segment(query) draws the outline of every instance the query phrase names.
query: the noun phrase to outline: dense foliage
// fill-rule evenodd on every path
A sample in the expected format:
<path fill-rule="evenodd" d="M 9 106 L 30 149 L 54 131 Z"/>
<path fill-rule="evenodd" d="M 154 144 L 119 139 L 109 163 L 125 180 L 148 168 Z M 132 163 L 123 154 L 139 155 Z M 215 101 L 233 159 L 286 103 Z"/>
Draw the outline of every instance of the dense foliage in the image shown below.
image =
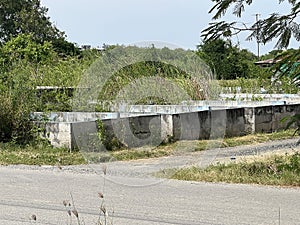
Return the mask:
<path fill-rule="evenodd" d="M 197 54 L 207 63 L 216 74 L 218 79 L 235 79 L 239 77 L 249 78 L 257 76 L 258 78 L 260 70 L 253 64 L 256 60 L 256 56 L 252 53 L 246 50 L 242 50 L 238 48 L 239 47 L 234 45 L 228 40 L 217 39 L 215 40 L 205 41 L 198 46 L 198 50 Z"/>
<path fill-rule="evenodd" d="M 116 100 L 116 98 L 123 101 L 132 100 L 134 104 L 178 104 L 183 100 L 202 100 L 212 97 L 212 93 L 210 83 L 214 77 L 207 66 L 193 51 L 180 49 L 176 49 L 172 50 L 167 48 L 158 49 L 153 47 L 145 48 L 131 47 L 120 48 L 116 49 L 125 53 L 118 55 L 120 61 L 129 59 L 128 54 L 134 55 L 134 60 L 130 64 L 123 67 L 109 78 L 106 84 L 103 88 L 99 96 L 100 100 Z M 112 50 L 111 55 L 118 54 Z M 134 88 L 129 92 L 130 86 Z"/>
<path fill-rule="evenodd" d="M 5 43 L 21 34 L 31 34 L 34 41 L 41 44 L 46 41 L 51 42 L 55 50 L 60 53 L 70 55 L 79 54 L 79 49 L 72 43 L 67 42 L 65 34 L 52 24 L 47 14 L 48 8 L 41 6 L 40 0 L 0 0 L 0 44 Z"/>

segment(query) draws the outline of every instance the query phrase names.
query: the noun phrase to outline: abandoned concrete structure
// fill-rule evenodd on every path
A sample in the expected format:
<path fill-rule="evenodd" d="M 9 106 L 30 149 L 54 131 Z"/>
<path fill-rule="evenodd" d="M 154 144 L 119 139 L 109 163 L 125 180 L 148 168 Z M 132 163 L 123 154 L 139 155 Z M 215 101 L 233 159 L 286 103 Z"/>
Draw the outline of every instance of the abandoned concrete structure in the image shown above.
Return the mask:
<path fill-rule="evenodd" d="M 44 137 L 48 138 L 53 146 L 58 147 L 64 146 L 72 149 L 84 146 L 89 147 L 92 142 L 99 136 L 99 121 L 101 121 L 101 131 L 105 137 L 105 143 L 117 140 L 126 146 L 131 147 L 135 147 L 145 145 L 158 145 L 169 140 L 193 140 L 218 138 L 226 136 L 238 136 L 258 132 L 272 132 L 286 128 L 286 123 L 281 122 L 282 118 L 300 113 L 300 104 L 282 102 L 278 102 L 270 104 L 243 105 L 221 106 L 216 105 L 209 107 L 204 104 L 169 106 L 130 106 L 128 112 L 97 113 L 71 112 L 59 112 L 47 114 L 48 120 L 42 123 L 45 127 Z M 42 113 L 35 113 L 37 119 Z"/>

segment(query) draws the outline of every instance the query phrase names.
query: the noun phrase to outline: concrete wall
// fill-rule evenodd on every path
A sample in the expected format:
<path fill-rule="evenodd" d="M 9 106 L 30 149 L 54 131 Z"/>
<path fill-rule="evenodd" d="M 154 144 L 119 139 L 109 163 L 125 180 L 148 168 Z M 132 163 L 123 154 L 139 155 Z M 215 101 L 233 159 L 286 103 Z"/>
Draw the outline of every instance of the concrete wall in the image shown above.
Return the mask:
<path fill-rule="evenodd" d="M 252 99 L 262 99 L 262 101 L 270 102 L 271 101 L 275 102 L 278 101 L 284 101 L 288 103 L 298 103 L 300 100 L 300 95 L 296 94 L 261 94 L 241 93 L 236 93 L 234 94 L 220 94 L 220 98 L 224 100 L 229 99 L 235 99 L 239 100 L 242 99 L 241 103 L 242 102 L 247 101 L 252 101 Z M 258 105 L 260 101 L 253 101 L 254 103 L 258 103 Z"/>
<path fill-rule="evenodd" d="M 98 112 L 54 112 L 46 113 L 40 112 L 36 112 L 31 115 L 33 119 L 41 121 L 41 120 L 45 119 L 51 122 L 79 122 L 90 121 L 94 121 L 98 119 L 112 119 L 120 117 L 120 114 L 116 112 L 110 112 L 106 113 Z"/>
<path fill-rule="evenodd" d="M 210 126 L 211 120 L 209 111 L 204 111 L 202 112 L 185 113 L 179 114 L 175 114 L 171 117 L 173 117 L 172 127 L 173 125 L 173 136 L 174 140 L 192 140 L 203 139 L 209 136 L 210 132 Z"/>
<path fill-rule="evenodd" d="M 66 147 L 73 150 L 72 141 L 71 123 L 61 123 L 49 122 L 45 124 L 44 132 L 42 135 L 49 140 L 54 147 Z"/>
<path fill-rule="evenodd" d="M 71 143 L 71 149 L 78 148 L 80 148 L 80 150 L 84 150 L 85 152 L 92 151 L 102 150 L 103 148 L 102 144 L 99 140 L 98 135 L 98 130 L 97 123 L 94 121 L 89 121 L 87 122 L 78 122 L 70 123 L 71 127 L 71 134 L 69 138 L 69 139 Z"/>
<path fill-rule="evenodd" d="M 54 147 L 66 147 L 70 149 L 73 149 L 79 146 L 87 149 L 92 148 L 92 144 L 96 141 L 94 141 L 97 136 L 97 126 L 96 122 L 90 121 L 91 122 L 84 121 L 86 122 L 48 122 L 44 124 L 39 123 L 44 127 L 44 131 L 42 134 L 42 136 L 48 139 Z"/>
<path fill-rule="evenodd" d="M 246 129 L 245 122 L 245 112 L 244 108 L 237 108 L 235 109 L 226 109 L 226 129 L 225 136 L 227 137 L 231 137 L 244 135 L 246 134 L 245 127 Z"/>
<path fill-rule="evenodd" d="M 104 133 L 105 139 L 99 143 L 97 135 L 97 124 L 91 115 L 87 121 L 77 122 L 55 122 L 51 121 L 46 124 L 44 136 L 50 140 L 53 146 L 58 147 L 64 146 L 72 149 L 79 146 L 88 150 L 96 150 L 103 147 L 102 144 L 108 149 L 116 148 L 121 146 L 132 147 L 137 147 L 147 145 L 152 145 L 156 146 L 171 139 L 178 140 L 189 140 L 208 139 L 238 136 L 258 132 L 271 132 L 286 128 L 286 124 L 280 122 L 282 118 L 293 115 L 300 112 L 300 104 L 295 104 L 291 105 L 281 105 L 223 109 L 181 113 L 167 114 L 136 115 L 132 114 L 115 115 L 115 118 L 104 117 L 100 117 L 103 123 Z"/>
<path fill-rule="evenodd" d="M 114 148 L 115 146 L 121 144 L 125 146 L 130 148 L 135 147 L 145 146 L 146 145 L 155 146 L 159 145 L 162 141 L 162 125 L 161 121 L 162 117 L 161 115 L 149 115 L 147 116 L 143 116 L 124 118 L 103 120 L 104 127 L 106 139 L 105 144 L 108 149 Z M 115 141 L 116 139 L 122 143 L 118 143 Z M 115 140 L 113 144 L 111 140 Z M 167 132 L 165 128 L 164 133 Z"/>
<path fill-rule="evenodd" d="M 205 100 L 203 101 L 189 101 L 183 102 L 186 104 L 190 106 L 208 106 L 213 109 L 215 108 L 219 108 L 246 107 L 266 106 L 271 105 L 283 105 L 290 101 L 277 100 L 271 101 L 266 100 L 264 101 L 236 100 Z M 300 97 L 299 100 L 300 102 Z"/>
<path fill-rule="evenodd" d="M 126 112 L 122 113 L 118 112 L 53 112 L 47 113 L 39 112 L 35 112 L 31 114 L 31 119 L 36 121 L 40 121 L 61 122 L 79 122 L 94 121 L 98 120 L 124 118 L 141 116 L 150 115 L 156 115 L 155 113 L 137 112 L 136 113 Z"/>
<path fill-rule="evenodd" d="M 113 107 L 114 111 L 124 112 L 135 113 L 142 113 L 163 114 L 172 114 L 189 112 L 193 112 L 207 110 L 210 108 L 206 105 L 192 104 L 191 105 L 187 104 L 181 105 L 128 105 L 124 104 L 122 105 L 117 106 L 119 107 L 114 108 Z"/>
<path fill-rule="evenodd" d="M 246 133 L 265 132 L 272 132 L 280 130 L 285 129 L 287 122 L 284 123 L 280 121 L 286 117 L 294 115 L 300 113 L 300 105 L 298 104 L 291 104 L 289 105 L 283 105 L 267 106 L 259 107 L 245 108 L 246 129 Z"/>
<path fill-rule="evenodd" d="M 173 115 L 173 134 L 175 140 L 187 140 L 208 139 L 228 137 L 235 136 L 240 136 L 245 134 L 245 127 L 244 108 L 238 108 L 236 109 L 210 110 L 206 111 L 190 113 L 176 114 Z"/>

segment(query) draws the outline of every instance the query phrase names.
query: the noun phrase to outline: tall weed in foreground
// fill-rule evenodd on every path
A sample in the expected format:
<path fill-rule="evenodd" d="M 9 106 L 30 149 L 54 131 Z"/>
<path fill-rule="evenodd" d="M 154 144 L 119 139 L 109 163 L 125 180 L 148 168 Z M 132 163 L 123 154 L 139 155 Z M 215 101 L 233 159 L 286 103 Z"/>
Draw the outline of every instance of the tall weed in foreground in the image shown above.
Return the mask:
<path fill-rule="evenodd" d="M 105 201 L 105 197 L 104 195 L 105 191 L 106 179 L 107 167 L 103 166 L 102 170 L 103 174 L 103 189 L 100 193 L 99 191 L 97 196 L 100 200 L 101 204 L 100 203 L 98 218 L 95 224 L 96 225 L 113 225 L 113 213 L 115 212 L 109 213 Z M 75 204 L 75 202 L 72 193 L 70 195 L 71 200 L 63 200 L 63 204 L 65 208 L 69 218 L 67 224 L 73 224 L 72 221 L 72 217 L 76 216 L 75 217 L 76 223 L 78 225 L 85 225 L 84 219 L 81 215 Z"/>

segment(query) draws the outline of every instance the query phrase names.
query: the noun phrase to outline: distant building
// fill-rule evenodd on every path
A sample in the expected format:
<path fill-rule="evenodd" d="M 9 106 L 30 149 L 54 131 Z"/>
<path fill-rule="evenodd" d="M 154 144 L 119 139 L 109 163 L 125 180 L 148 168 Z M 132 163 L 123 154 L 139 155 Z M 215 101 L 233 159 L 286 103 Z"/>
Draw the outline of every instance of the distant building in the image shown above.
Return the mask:
<path fill-rule="evenodd" d="M 254 63 L 256 65 L 262 67 L 270 67 L 274 65 L 275 64 L 281 60 L 268 59 L 266 60 L 258 61 Z"/>
<path fill-rule="evenodd" d="M 81 48 L 83 50 L 90 50 L 91 49 L 91 45 L 82 45 Z"/>

